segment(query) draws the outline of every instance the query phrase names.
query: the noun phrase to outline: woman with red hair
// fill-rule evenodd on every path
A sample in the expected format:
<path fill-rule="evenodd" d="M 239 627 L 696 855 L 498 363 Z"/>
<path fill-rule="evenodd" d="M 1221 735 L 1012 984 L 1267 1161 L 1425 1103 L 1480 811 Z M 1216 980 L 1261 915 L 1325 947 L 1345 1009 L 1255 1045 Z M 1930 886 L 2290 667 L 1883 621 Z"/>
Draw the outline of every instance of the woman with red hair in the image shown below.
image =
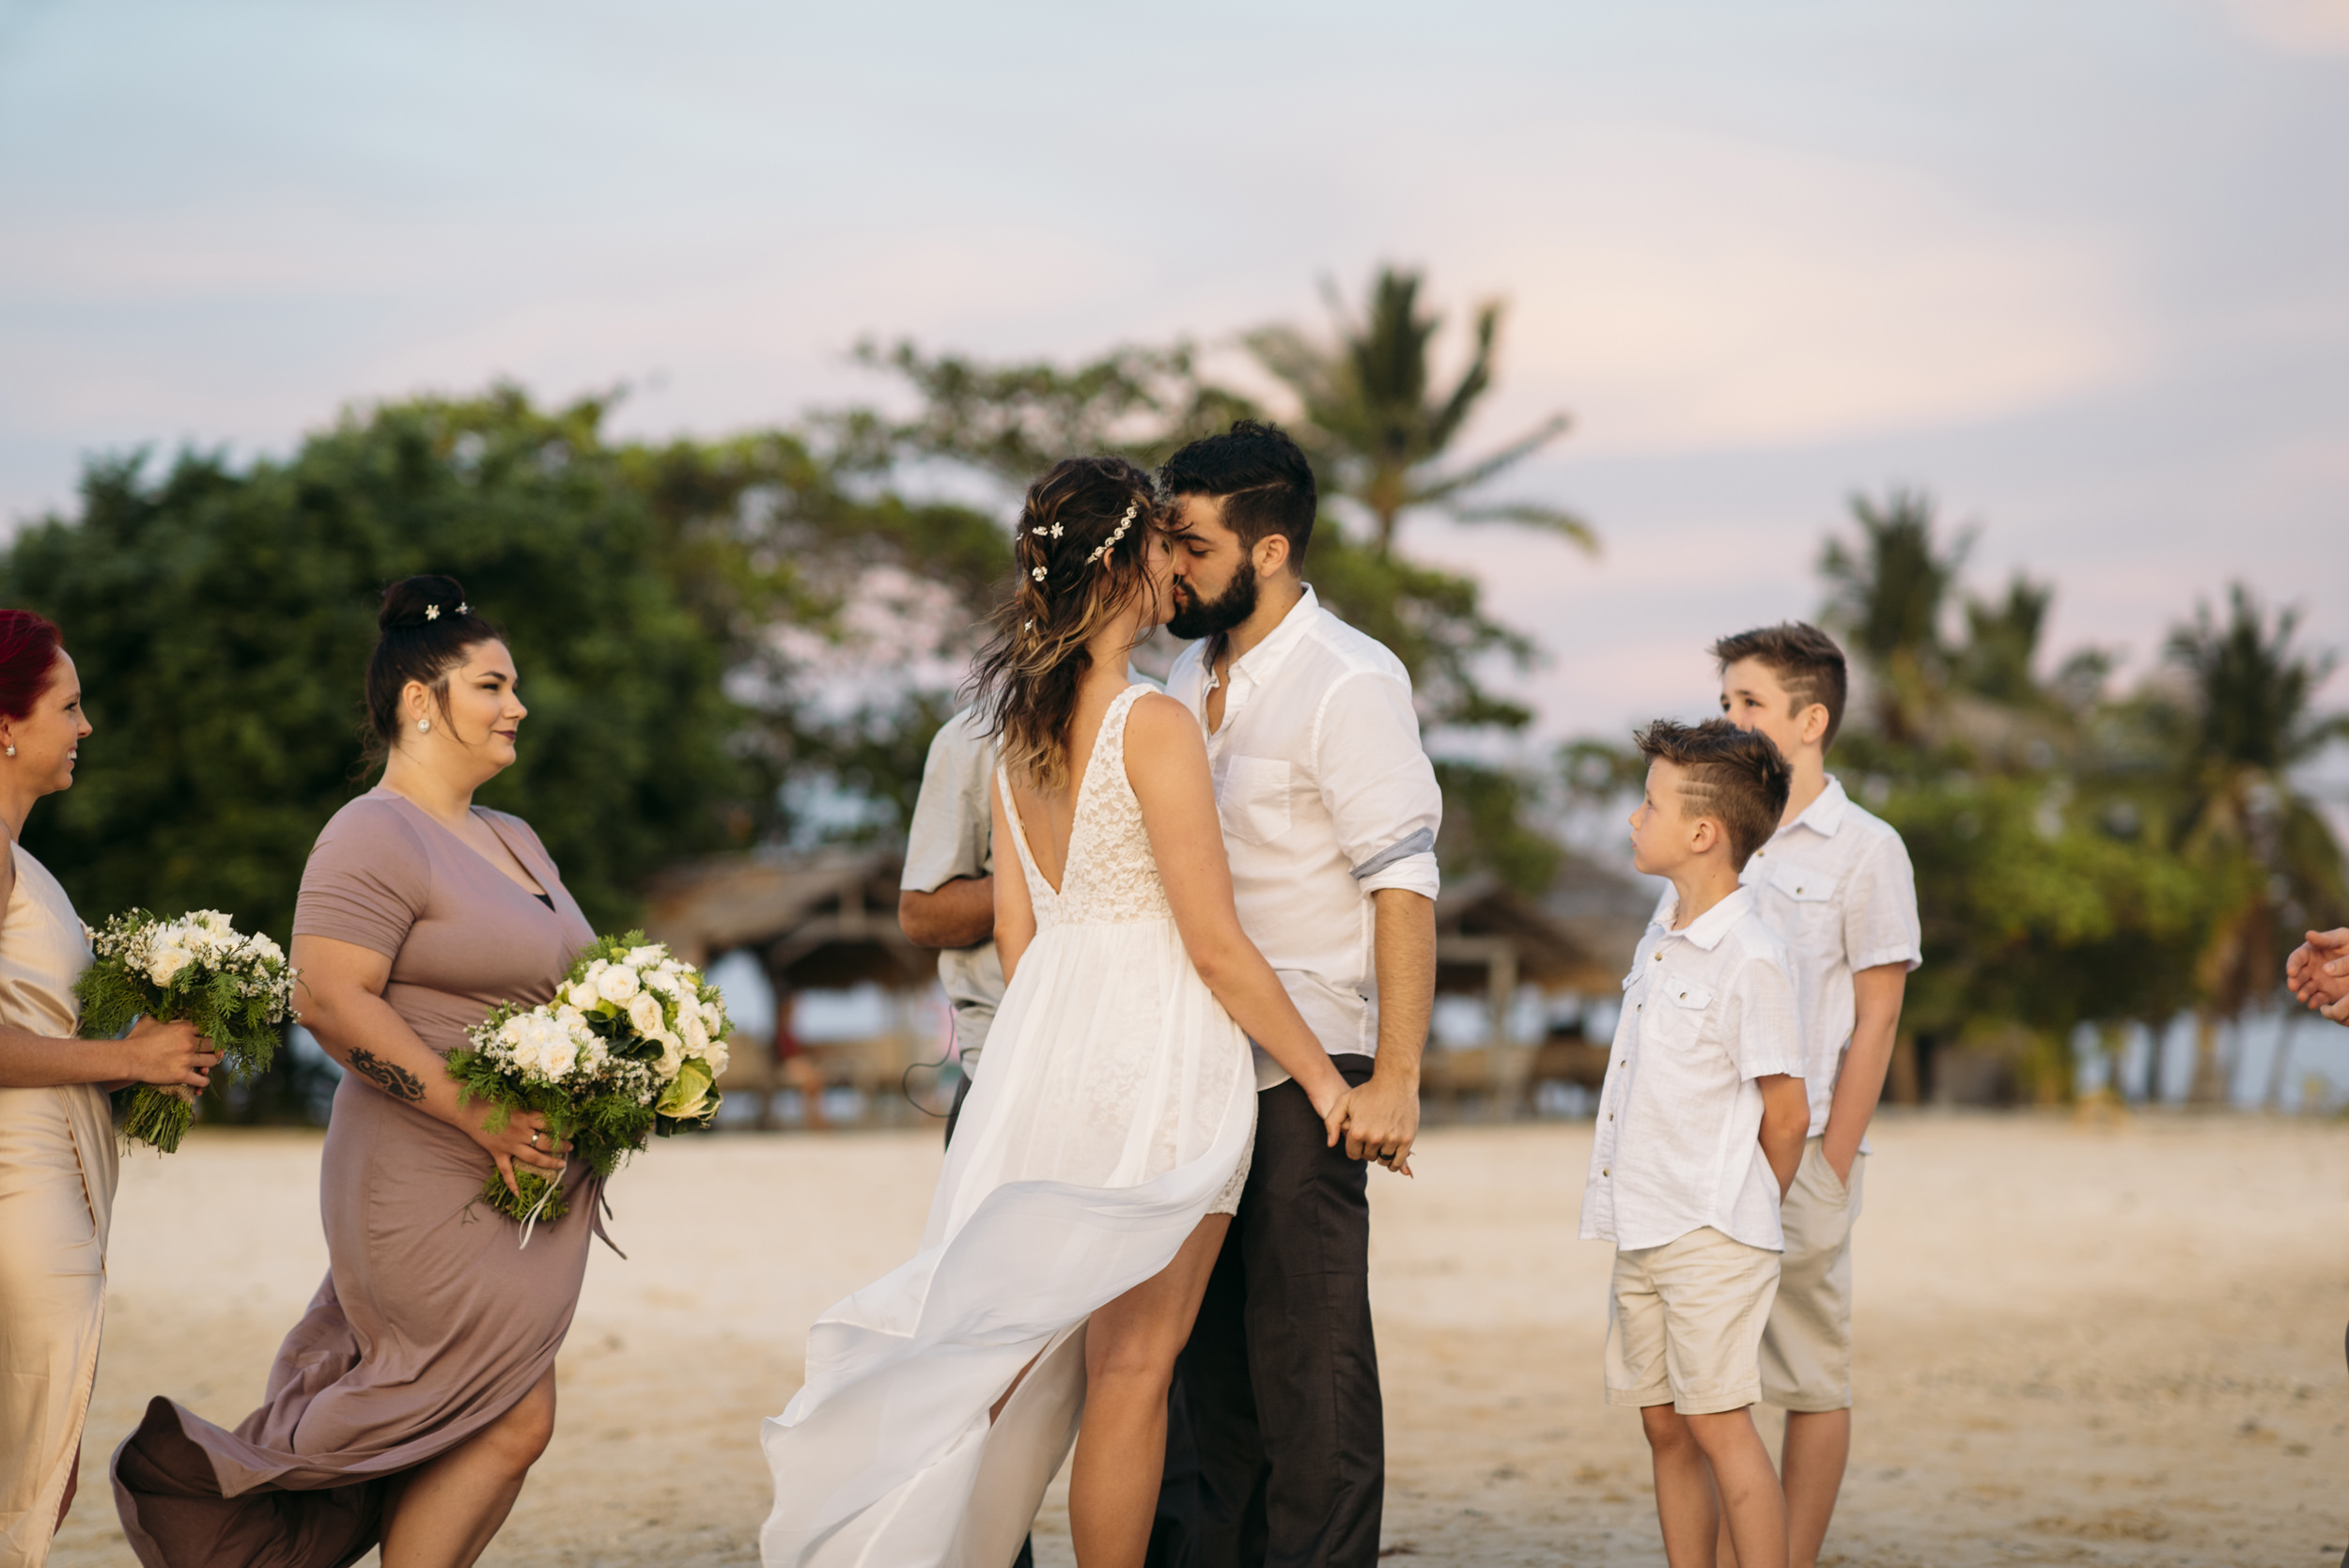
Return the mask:
<path fill-rule="evenodd" d="M 74 982 L 91 960 L 83 924 L 55 877 L 17 843 L 35 800 L 71 786 L 79 742 L 92 732 L 82 709 L 80 682 L 55 626 L 31 612 L 0 609 L 0 821 L 10 848 L 0 860 L 0 1568 L 39 1568 L 74 1495 L 82 1430 L 93 1384 L 103 1310 L 105 1249 L 117 1172 L 107 1090 L 132 1082 L 204 1087 L 217 1056 L 191 1024 L 141 1020 L 123 1040 L 79 1040 Z"/>

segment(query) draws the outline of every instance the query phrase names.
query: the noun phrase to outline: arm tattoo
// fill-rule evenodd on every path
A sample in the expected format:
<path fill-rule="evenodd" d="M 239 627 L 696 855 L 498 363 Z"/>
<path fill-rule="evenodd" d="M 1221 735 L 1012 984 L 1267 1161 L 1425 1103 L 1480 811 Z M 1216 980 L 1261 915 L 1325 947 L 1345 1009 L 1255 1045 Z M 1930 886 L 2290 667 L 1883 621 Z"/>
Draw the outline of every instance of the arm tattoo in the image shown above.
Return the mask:
<path fill-rule="evenodd" d="M 425 1085 L 415 1075 L 365 1048 L 355 1048 L 350 1052 L 350 1064 L 352 1069 L 378 1086 L 381 1091 L 394 1099 L 412 1103 L 419 1101 L 425 1096 Z"/>

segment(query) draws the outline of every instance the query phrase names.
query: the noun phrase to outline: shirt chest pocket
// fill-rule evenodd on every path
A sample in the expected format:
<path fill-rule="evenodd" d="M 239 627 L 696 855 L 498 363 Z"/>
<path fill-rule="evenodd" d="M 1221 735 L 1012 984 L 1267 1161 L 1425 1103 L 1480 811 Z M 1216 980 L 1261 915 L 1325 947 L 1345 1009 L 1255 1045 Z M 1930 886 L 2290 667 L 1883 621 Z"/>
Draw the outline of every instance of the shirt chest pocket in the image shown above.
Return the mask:
<path fill-rule="evenodd" d="M 1833 876 L 1818 869 L 1785 863 L 1773 868 L 1772 882 L 1779 893 L 1798 905 L 1816 906 L 1831 904 L 1838 889 L 1838 879 Z"/>
<path fill-rule="evenodd" d="M 1838 877 L 1818 868 L 1782 862 L 1773 868 L 1770 880 L 1775 891 L 1791 907 L 1792 929 L 1781 931 L 1781 936 L 1808 944 L 1833 935 L 1839 920 L 1836 899 L 1839 889 Z"/>
<path fill-rule="evenodd" d="M 1647 1016 L 1646 1023 L 1652 1038 L 1678 1045 L 1692 1044 L 1702 1032 L 1705 1017 L 1714 999 L 1714 992 L 1703 985 L 1665 973 L 1657 974 L 1641 1005 Z"/>
<path fill-rule="evenodd" d="M 1270 845 L 1287 832 L 1291 825 L 1290 786 L 1292 767 L 1285 761 L 1234 754 L 1227 766 L 1219 804 L 1220 816 L 1227 834 L 1251 845 Z"/>

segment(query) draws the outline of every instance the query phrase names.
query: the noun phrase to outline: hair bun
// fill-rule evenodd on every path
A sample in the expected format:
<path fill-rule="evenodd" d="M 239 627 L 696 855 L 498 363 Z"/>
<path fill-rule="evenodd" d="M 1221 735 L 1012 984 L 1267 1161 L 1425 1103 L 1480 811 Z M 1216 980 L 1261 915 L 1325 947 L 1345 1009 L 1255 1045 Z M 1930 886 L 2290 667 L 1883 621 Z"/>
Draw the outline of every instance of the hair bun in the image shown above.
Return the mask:
<path fill-rule="evenodd" d="M 428 574 L 409 577 L 393 583 L 384 592 L 379 615 L 379 630 L 385 631 L 422 627 L 443 616 L 454 617 L 470 613 L 462 584 L 451 577 Z"/>

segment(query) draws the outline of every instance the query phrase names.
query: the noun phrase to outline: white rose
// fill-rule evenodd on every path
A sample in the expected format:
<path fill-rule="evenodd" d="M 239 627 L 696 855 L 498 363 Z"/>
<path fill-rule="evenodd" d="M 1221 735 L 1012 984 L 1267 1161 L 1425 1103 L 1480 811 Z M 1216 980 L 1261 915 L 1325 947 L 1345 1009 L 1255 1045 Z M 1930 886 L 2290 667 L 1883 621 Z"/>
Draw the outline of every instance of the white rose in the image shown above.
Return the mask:
<path fill-rule="evenodd" d="M 673 1032 L 662 1031 L 650 1036 L 661 1044 L 662 1050 L 659 1074 L 663 1082 L 674 1080 L 686 1056 L 683 1042 Z"/>
<path fill-rule="evenodd" d="M 673 997 L 678 995 L 678 983 L 675 974 L 663 968 L 649 970 L 643 973 L 642 978 L 643 984 L 649 989 Z"/>
<path fill-rule="evenodd" d="M 725 1032 L 725 1018 L 723 1008 L 713 1002 L 705 1001 L 700 1004 L 699 1010 L 707 1032 L 713 1039 L 719 1037 Z"/>
<path fill-rule="evenodd" d="M 709 1043 L 709 1035 L 697 1008 L 687 1007 L 679 1009 L 678 1031 L 691 1054 L 704 1055 Z"/>
<path fill-rule="evenodd" d="M 583 1012 L 595 1008 L 600 1004 L 601 999 L 597 986 L 592 980 L 583 980 L 569 984 L 563 989 L 562 998 L 571 1007 Z"/>
<path fill-rule="evenodd" d="M 668 956 L 667 950 L 664 944 L 651 944 L 629 949 L 624 955 L 624 962 L 631 968 L 640 970 L 658 965 Z"/>
<path fill-rule="evenodd" d="M 610 966 L 595 978 L 597 987 L 603 1000 L 616 1003 L 625 1003 L 639 993 L 638 977 L 633 970 L 621 966 Z"/>
<path fill-rule="evenodd" d="M 538 1052 L 543 1072 L 551 1079 L 559 1080 L 569 1073 L 577 1060 L 577 1047 L 568 1032 L 552 1025 L 552 1021 L 541 1038 Z"/>
<path fill-rule="evenodd" d="M 174 944 L 167 944 L 153 950 L 148 967 L 148 974 L 156 985 L 167 986 L 178 974 L 193 961 L 193 955 L 186 948 Z"/>
<path fill-rule="evenodd" d="M 207 909 L 193 912 L 189 920 L 213 935 L 233 935 L 233 925 L 230 917 L 222 911 Z"/>
<path fill-rule="evenodd" d="M 724 1042 L 712 1042 L 705 1048 L 702 1055 L 716 1077 L 723 1078 L 727 1070 L 731 1055 Z"/>
<path fill-rule="evenodd" d="M 639 1033 L 650 1037 L 662 1031 L 665 1022 L 663 1011 L 658 999 L 648 992 L 640 992 L 628 1002 L 627 1012 L 630 1022 Z"/>
<path fill-rule="evenodd" d="M 536 1070 L 539 1065 L 537 1044 L 535 1034 L 526 1025 L 526 1020 L 518 1018 L 500 1032 L 504 1037 L 504 1056 L 515 1070 L 525 1073 Z"/>

